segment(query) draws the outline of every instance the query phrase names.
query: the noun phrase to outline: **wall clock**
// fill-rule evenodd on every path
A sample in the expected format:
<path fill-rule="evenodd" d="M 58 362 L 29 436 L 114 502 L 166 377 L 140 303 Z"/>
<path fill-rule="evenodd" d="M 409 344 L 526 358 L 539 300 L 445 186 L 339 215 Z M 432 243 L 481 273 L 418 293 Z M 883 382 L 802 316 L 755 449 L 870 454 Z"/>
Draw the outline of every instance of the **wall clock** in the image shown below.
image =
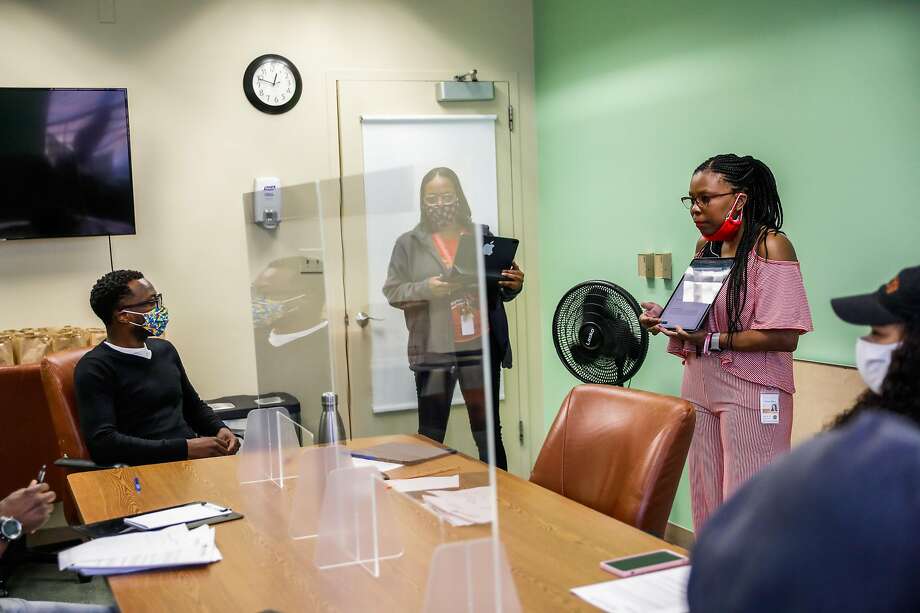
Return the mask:
<path fill-rule="evenodd" d="M 275 54 L 265 54 L 253 60 L 246 69 L 243 79 L 243 89 L 248 100 L 255 108 L 265 113 L 274 114 L 280 114 L 289 111 L 297 104 L 302 92 L 302 83 L 300 74 L 295 65 L 285 57 Z"/>

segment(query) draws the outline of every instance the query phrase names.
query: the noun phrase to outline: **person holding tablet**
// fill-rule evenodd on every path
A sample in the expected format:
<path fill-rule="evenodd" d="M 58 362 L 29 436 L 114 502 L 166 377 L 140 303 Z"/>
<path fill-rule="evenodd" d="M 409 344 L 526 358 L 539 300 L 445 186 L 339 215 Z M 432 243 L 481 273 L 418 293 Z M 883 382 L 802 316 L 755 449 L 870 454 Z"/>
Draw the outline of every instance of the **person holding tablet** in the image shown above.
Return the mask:
<path fill-rule="evenodd" d="M 752 157 L 720 153 L 697 166 L 691 178 L 689 195 L 681 198 L 702 238 L 697 243 L 697 258 L 732 258 L 733 265 L 700 329 L 689 331 L 679 327 L 671 331 L 661 324 L 662 306 L 647 301 L 640 321 L 652 334 L 663 333 L 670 337 L 668 352 L 683 358 L 685 364 L 681 395 L 696 407 L 696 424 L 689 460 L 693 522 L 697 532 L 723 501 L 760 468 L 790 447 L 794 392 L 792 355 L 800 335 L 812 330 L 812 321 L 799 264 L 791 242 L 782 231 L 783 212 L 773 173 L 763 162 Z"/>
<path fill-rule="evenodd" d="M 416 227 L 400 236 L 394 246 L 383 291 L 390 305 L 403 311 L 409 335 L 408 346 L 409 367 L 414 373 L 418 402 L 419 433 L 439 442 L 444 442 L 454 390 L 458 382 L 467 407 L 472 434 L 482 461 L 488 461 L 482 351 L 483 345 L 478 288 L 449 280 L 462 236 L 476 233 L 471 212 L 456 172 L 440 166 L 431 170 L 422 178 L 420 189 L 420 220 Z M 486 329 L 490 352 L 491 393 L 497 467 L 507 470 L 507 460 L 500 433 L 499 404 L 500 369 L 511 367 L 511 349 L 504 303 L 515 298 L 523 288 L 524 272 L 513 262 L 510 269 L 501 271 L 501 280 L 489 284 L 487 294 L 488 325 Z M 482 235 L 491 236 L 487 226 L 483 226 Z"/>

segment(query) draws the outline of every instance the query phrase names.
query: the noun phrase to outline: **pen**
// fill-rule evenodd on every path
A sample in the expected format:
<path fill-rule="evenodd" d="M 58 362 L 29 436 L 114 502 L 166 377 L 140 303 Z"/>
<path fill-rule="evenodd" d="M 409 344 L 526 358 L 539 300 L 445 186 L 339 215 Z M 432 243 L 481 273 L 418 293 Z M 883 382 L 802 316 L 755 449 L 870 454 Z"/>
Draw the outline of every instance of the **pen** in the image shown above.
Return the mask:
<path fill-rule="evenodd" d="M 352 457 L 374 461 L 379 461 L 377 457 L 371 455 L 363 454 L 353 452 L 351 453 Z"/>
<path fill-rule="evenodd" d="M 134 477 L 134 488 L 137 493 L 140 493 L 141 490 L 141 486 L 140 481 L 138 477 Z"/>
<path fill-rule="evenodd" d="M 42 465 L 38 473 L 38 475 L 36 481 L 39 484 L 43 483 L 45 478 L 46 472 L 46 465 Z"/>

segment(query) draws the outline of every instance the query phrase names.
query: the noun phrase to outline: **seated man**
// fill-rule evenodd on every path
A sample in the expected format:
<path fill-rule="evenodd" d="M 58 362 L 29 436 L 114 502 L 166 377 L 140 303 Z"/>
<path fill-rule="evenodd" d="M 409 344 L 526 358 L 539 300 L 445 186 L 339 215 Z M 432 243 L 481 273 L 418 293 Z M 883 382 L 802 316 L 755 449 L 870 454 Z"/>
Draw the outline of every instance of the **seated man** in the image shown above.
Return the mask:
<path fill-rule="evenodd" d="M 15 491 L 0 501 L 0 558 L 5 554 L 10 544 L 39 529 L 48 519 L 52 511 L 52 506 L 55 496 L 47 484 L 33 481 L 29 486 Z M 0 612 L 5 613 L 112 613 L 115 608 L 106 606 L 52 602 L 28 601 L 16 598 L 0 598 Z"/>
<path fill-rule="evenodd" d="M 119 270 L 105 275 L 96 282 L 90 293 L 90 306 L 106 326 L 107 338 L 83 357 L 75 369 L 75 387 L 82 431 L 92 459 L 99 464 L 124 463 L 134 465 L 235 454 L 239 447 L 239 441 L 198 395 L 189 380 L 174 346 L 164 339 L 149 339 L 164 334 L 168 319 L 168 312 L 152 284 L 137 271 Z"/>

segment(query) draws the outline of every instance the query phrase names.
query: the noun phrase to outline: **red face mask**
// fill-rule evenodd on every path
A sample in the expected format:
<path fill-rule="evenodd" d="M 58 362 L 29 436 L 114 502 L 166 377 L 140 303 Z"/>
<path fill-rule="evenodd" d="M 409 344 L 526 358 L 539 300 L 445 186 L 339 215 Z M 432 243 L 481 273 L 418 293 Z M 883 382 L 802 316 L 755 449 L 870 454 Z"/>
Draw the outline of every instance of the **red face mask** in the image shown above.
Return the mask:
<path fill-rule="evenodd" d="M 704 240 L 712 242 L 717 241 L 722 242 L 733 239 L 741 229 L 743 221 L 743 210 L 738 212 L 737 218 L 733 218 L 737 204 L 741 194 L 738 195 L 721 226 L 711 235 L 703 235 Z"/>

